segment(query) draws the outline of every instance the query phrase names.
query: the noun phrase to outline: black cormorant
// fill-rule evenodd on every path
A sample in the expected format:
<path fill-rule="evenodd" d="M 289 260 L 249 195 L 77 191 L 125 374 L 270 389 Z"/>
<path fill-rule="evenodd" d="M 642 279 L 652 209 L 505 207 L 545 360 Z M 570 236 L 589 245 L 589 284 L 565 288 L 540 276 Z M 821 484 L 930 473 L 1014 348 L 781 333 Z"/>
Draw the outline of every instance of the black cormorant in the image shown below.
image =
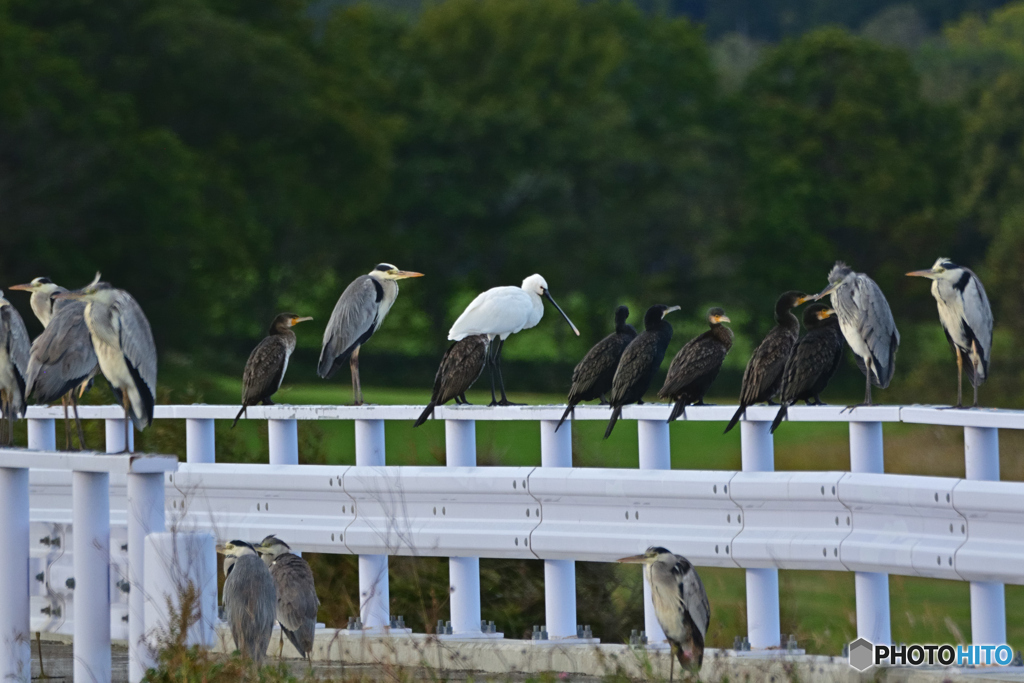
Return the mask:
<path fill-rule="evenodd" d="M 488 348 L 488 337 L 485 333 L 466 337 L 452 344 L 444 355 L 435 377 L 431 400 L 413 426 L 421 426 L 433 413 L 435 407 L 453 399 L 459 404 L 468 403 L 464 394 L 480 376 L 486 363 Z"/>
<path fill-rule="evenodd" d="M 615 312 L 615 331 L 595 344 L 574 369 L 571 388 L 568 397 L 566 410 L 556 428 L 555 432 L 573 411 L 576 405 L 583 401 L 600 399 L 602 404 L 606 403 L 605 394 L 611 389 L 614 376 L 621 357 L 626 347 L 637 335 L 635 328 L 626 323 L 629 313 L 628 306 L 618 306 Z"/>
<path fill-rule="evenodd" d="M 670 365 L 665 382 L 658 397 L 674 401 L 674 406 L 667 421 L 670 422 L 685 413 L 685 407 L 690 404 L 702 405 L 704 395 L 718 375 L 723 362 L 733 343 L 733 332 L 721 323 L 730 322 L 723 309 L 716 307 L 707 311 L 707 319 L 710 329 L 690 341 L 680 349 Z"/>
<path fill-rule="evenodd" d="M 232 425 L 232 429 L 249 406 L 259 404 L 272 405 L 270 398 L 280 387 L 290 358 L 296 346 L 296 335 L 290 328 L 303 321 L 311 321 L 312 317 L 300 317 L 293 313 L 281 313 L 275 317 L 270 327 L 268 336 L 261 341 L 252 351 L 246 364 L 243 376 L 242 406 Z"/>
<path fill-rule="evenodd" d="M 644 317 L 645 331 L 637 336 L 626 348 L 615 372 L 609 398 L 613 411 L 606 430 L 605 438 L 609 437 L 625 404 L 640 403 L 662 361 L 673 333 L 672 327 L 664 318 L 668 313 L 679 310 L 679 306 L 654 305 L 648 309 Z"/>

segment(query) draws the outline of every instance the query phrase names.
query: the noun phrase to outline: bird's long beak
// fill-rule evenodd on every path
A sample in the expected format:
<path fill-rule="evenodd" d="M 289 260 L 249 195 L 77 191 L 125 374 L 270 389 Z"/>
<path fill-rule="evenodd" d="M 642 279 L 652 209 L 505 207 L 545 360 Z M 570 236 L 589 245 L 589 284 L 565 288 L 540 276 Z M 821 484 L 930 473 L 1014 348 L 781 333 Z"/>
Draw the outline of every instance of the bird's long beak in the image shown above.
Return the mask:
<path fill-rule="evenodd" d="M 620 563 L 624 563 L 645 564 L 647 559 L 645 555 L 642 554 L 640 555 L 631 556 L 618 559 L 616 562 Z"/>
<path fill-rule="evenodd" d="M 925 270 L 920 270 L 908 272 L 907 271 L 906 276 L 919 277 L 923 277 L 933 279 L 935 274 L 932 270 L 929 269 Z"/>
<path fill-rule="evenodd" d="M 422 273 L 411 271 L 398 271 L 393 277 L 396 279 L 405 279 L 410 278 L 423 277 Z"/>
<path fill-rule="evenodd" d="M 307 317 L 299 317 L 293 318 L 292 324 L 293 326 L 301 322 L 309 321 L 313 321 L 313 317 L 305 316 Z"/>
<path fill-rule="evenodd" d="M 560 307 L 557 303 L 553 298 L 548 290 L 545 290 L 544 295 L 555 307 L 567 322 L 570 327 L 574 332 L 578 336 L 580 336 L 580 332 L 567 315 Z"/>
<path fill-rule="evenodd" d="M 830 294 L 838 288 L 842 281 L 829 284 L 825 289 L 818 293 L 818 294 L 806 297 L 798 301 L 799 304 L 809 300 L 817 301 Z"/>
<path fill-rule="evenodd" d="M 731 324 L 731 320 L 728 316 L 722 315 L 724 316 L 718 316 L 716 321 L 720 323 L 725 322 L 730 322 Z"/>
<path fill-rule="evenodd" d="M 216 547 L 216 552 L 220 554 L 226 554 L 226 545 L 224 544 L 217 544 Z"/>
<path fill-rule="evenodd" d="M 682 308 L 680 306 L 676 305 L 677 306 L 672 306 L 665 309 L 663 313 L 663 318 L 672 312 L 678 311 Z"/>
<path fill-rule="evenodd" d="M 33 291 L 33 287 L 31 283 L 27 284 L 21 284 L 9 286 L 9 290 L 28 291 Z"/>

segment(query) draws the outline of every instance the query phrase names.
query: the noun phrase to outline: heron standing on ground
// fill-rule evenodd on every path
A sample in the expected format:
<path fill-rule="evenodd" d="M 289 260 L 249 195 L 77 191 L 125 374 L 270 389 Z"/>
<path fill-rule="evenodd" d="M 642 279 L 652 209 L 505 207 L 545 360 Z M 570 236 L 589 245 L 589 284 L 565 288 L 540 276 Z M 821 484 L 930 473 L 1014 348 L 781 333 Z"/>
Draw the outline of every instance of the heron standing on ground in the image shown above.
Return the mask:
<path fill-rule="evenodd" d="M 31 292 L 30 301 L 30 306 L 33 312 L 44 328 L 47 327 L 53 314 L 56 303 L 52 297 L 57 294 L 68 290 L 54 283 L 47 277 L 38 277 L 26 284 L 13 285 L 8 289 Z"/>
<path fill-rule="evenodd" d="M 801 292 L 791 291 L 783 294 L 777 301 L 775 311 L 776 326 L 772 328 L 753 353 L 745 369 L 742 382 L 739 406 L 723 433 L 729 432 L 744 414 L 747 407 L 755 403 L 764 402 L 772 403 L 771 398 L 778 393 L 785 367 L 799 334 L 799 322 L 790 310 L 811 298 Z"/>
<path fill-rule="evenodd" d="M 690 404 L 703 406 L 703 398 L 711 385 L 718 375 L 725 358 L 732 346 L 734 336 L 732 330 L 722 324 L 730 321 L 723 309 L 716 307 L 707 311 L 707 320 L 710 329 L 690 341 L 682 347 L 671 362 L 665 382 L 659 393 L 659 397 L 673 401 L 674 405 L 667 422 L 670 422 L 685 414 L 685 407 Z"/>
<path fill-rule="evenodd" d="M 25 416 L 26 376 L 29 359 L 29 337 L 23 320 L 18 312 L 0 290 L 0 410 L 7 424 L 6 445 L 13 445 L 13 427 L 15 419 Z"/>
<path fill-rule="evenodd" d="M 882 291 L 872 279 L 863 273 L 856 273 L 843 262 L 838 260 L 828 275 L 829 285 L 813 298 L 819 300 L 827 295 L 831 295 L 831 308 L 836 311 L 842 333 L 854 353 L 858 366 L 866 377 L 865 406 L 871 406 L 871 387 L 873 383 L 883 389 L 888 387 L 894 374 L 896 354 L 900 339 L 890 308 Z"/>
<path fill-rule="evenodd" d="M 799 339 L 784 370 L 780 398 L 781 406 L 770 428 L 773 434 L 787 414 L 789 406 L 802 399 L 809 405 L 824 405 L 819 396 L 838 369 L 843 356 L 844 344 L 835 311 L 822 304 L 812 304 L 804 310 L 803 320 L 807 333 Z"/>
<path fill-rule="evenodd" d="M 572 382 L 567 401 L 567 407 L 555 430 L 559 428 L 569 415 L 574 413 L 575 406 L 582 401 L 600 399 L 601 404 L 607 404 L 605 394 L 611 390 L 615 372 L 625 349 L 637 335 L 635 328 L 626 322 L 630 311 L 627 306 L 622 305 L 615 310 L 615 331 L 595 344 L 575 368 L 572 377 Z"/>
<path fill-rule="evenodd" d="M 436 375 L 430 401 L 413 426 L 417 427 L 424 423 L 433 413 L 436 406 L 441 405 L 454 398 L 457 404 L 468 404 L 465 393 L 481 375 L 487 358 L 489 341 L 487 335 L 472 335 L 452 344 L 444 355 Z"/>
<path fill-rule="evenodd" d="M 931 292 L 937 303 L 940 321 L 947 339 L 956 357 L 958 369 L 957 407 L 962 407 L 962 379 L 965 355 L 970 362 L 966 366 L 967 373 L 974 390 L 974 407 L 978 407 L 978 387 L 987 379 L 992 341 L 993 318 L 989 301 L 981 281 L 972 270 L 940 257 L 929 270 L 911 271 L 907 275 L 932 279 Z"/>
<path fill-rule="evenodd" d="M 251 544 L 242 541 L 234 540 L 217 546 L 217 552 L 225 556 L 223 571 L 226 577 L 223 587 L 223 602 L 226 620 L 230 628 L 236 647 L 240 653 L 259 665 L 267 653 L 275 619 L 277 604 L 275 585 L 270 572 Z"/>
<path fill-rule="evenodd" d="M 309 659 L 313 645 L 319 601 L 316 593 L 312 571 L 305 560 L 290 552 L 290 545 L 270 534 L 255 548 L 273 578 L 276 591 L 276 617 L 282 628 L 281 650 L 285 635 L 303 658 Z"/>
<path fill-rule="evenodd" d="M 398 280 L 417 277 L 422 277 L 422 273 L 400 270 L 392 264 L 381 263 L 367 274 L 358 277 L 349 284 L 337 301 L 324 333 L 322 349 L 317 372 L 321 378 L 330 378 L 347 359 L 349 363 L 352 379 L 355 406 L 363 403 L 358 361 L 360 347 L 378 330 L 399 294 Z"/>
<path fill-rule="evenodd" d="M 272 405 L 271 397 L 280 387 L 288 365 L 289 360 L 296 346 L 296 336 L 291 328 L 300 322 L 311 321 L 312 317 L 300 317 L 293 313 L 281 313 L 275 317 L 270 327 L 268 336 L 261 340 L 251 353 L 246 364 L 243 375 L 242 406 L 232 425 L 233 429 L 248 406 L 259 404 Z"/>
<path fill-rule="evenodd" d="M 645 576 L 651 587 L 651 595 L 656 617 L 682 667 L 694 664 L 697 671 L 701 669 L 705 645 L 705 640 L 710 621 L 710 608 L 706 592 L 697 571 L 685 557 L 674 554 L 662 547 L 649 547 L 644 554 L 620 559 L 617 562 L 643 564 Z M 674 662 L 670 660 L 670 682 Z"/>
<path fill-rule="evenodd" d="M 471 335 L 487 335 L 492 347 L 488 359 L 491 370 L 492 400 L 490 405 L 514 405 L 507 399 L 500 366 L 501 354 L 504 342 L 510 335 L 537 325 L 543 317 L 544 311 L 543 297 L 547 298 L 565 319 L 577 337 L 580 332 L 552 297 L 545 279 L 540 274 L 534 274 L 524 279 L 521 287 L 507 286 L 495 287 L 481 293 L 469 304 L 450 329 L 448 340 L 459 341 Z M 494 393 L 494 374 L 498 377 L 501 393 L 501 401 L 497 400 Z"/>
<path fill-rule="evenodd" d="M 149 322 L 136 300 L 126 291 L 100 281 L 98 272 L 93 282 L 80 290 L 55 294 L 56 299 L 82 300 L 86 303 L 84 316 L 100 368 L 125 412 L 125 452 L 129 451 L 129 417 L 140 431 L 149 425 L 153 418 L 157 377 L 157 354 Z"/>
<path fill-rule="evenodd" d="M 610 435 L 625 404 L 640 403 L 661 363 L 673 334 L 672 326 L 664 319 L 667 314 L 679 310 L 679 306 L 654 305 L 645 312 L 645 331 L 637 336 L 627 347 L 623 353 L 615 373 L 608 403 L 614 408 L 605 433 L 606 440 Z"/>

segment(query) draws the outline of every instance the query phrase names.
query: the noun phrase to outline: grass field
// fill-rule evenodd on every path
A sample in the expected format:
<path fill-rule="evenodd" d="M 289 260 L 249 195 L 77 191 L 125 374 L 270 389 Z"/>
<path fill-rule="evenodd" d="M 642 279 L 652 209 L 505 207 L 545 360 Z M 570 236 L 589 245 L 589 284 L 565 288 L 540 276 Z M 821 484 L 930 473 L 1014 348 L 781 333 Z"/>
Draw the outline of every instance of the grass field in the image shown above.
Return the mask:
<path fill-rule="evenodd" d="M 793 633 L 809 652 L 835 654 L 855 636 L 854 575 L 844 572 L 780 571 L 782 632 Z M 960 642 L 970 637 L 969 585 L 961 582 L 894 576 L 890 580 L 893 638 L 898 642 Z M 578 617 L 606 642 L 622 642 L 632 629 L 642 629 L 641 575 L 638 567 L 578 563 Z M 495 620 L 508 637 L 523 636 L 544 619 L 542 566 L 538 562 L 482 561 L 483 618 Z M 893 424 L 884 426 L 887 472 L 960 477 L 964 474 L 962 429 Z M 402 614 L 416 630 L 432 630 L 438 619 L 447 618 L 447 561 L 436 558 L 394 558 L 391 564 L 392 615 Z M 844 424 L 785 423 L 775 436 L 777 470 L 847 470 L 849 466 L 847 428 Z M 679 422 L 671 425 L 674 469 L 740 469 L 739 429 L 725 436 L 719 423 Z M 540 465 L 539 427 L 533 422 L 481 422 L 477 424 L 478 462 L 482 465 Z M 728 648 L 736 635 L 745 634 L 745 587 L 743 570 L 701 568 L 713 611 L 709 645 Z M 621 422 L 609 440 L 603 440 L 604 423 L 583 420 L 573 425 L 574 465 L 633 468 L 637 467 L 637 432 L 629 422 Z M 359 610 L 354 602 L 357 577 L 354 557 L 311 555 L 323 601 L 320 618 L 330 625 L 342 624 Z M 413 430 L 410 423 L 389 422 L 386 426 L 387 462 L 394 465 L 440 465 L 444 463 L 444 428 L 440 420 Z M 299 422 L 300 460 L 311 463 L 354 464 L 354 426 L 348 421 Z M 218 459 L 224 462 L 266 462 L 266 423 L 241 421 L 234 431 L 226 421 L 216 424 Z M 237 403 L 239 386 L 237 378 L 206 375 L 201 386 L 182 384 L 161 399 L 165 402 Z M 274 398 L 281 404 L 343 404 L 351 402 L 351 389 L 346 381 L 285 386 Z M 140 450 L 184 453 L 184 424 L 162 421 L 140 436 Z M 1003 479 L 1024 481 L 1024 437 L 1005 429 L 1001 434 Z M 1024 586 L 1006 586 L 1009 643 L 1018 649 L 1024 642 Z M 424 404 L 429 398 L 429 390 L 365 388 L 366 401 L 382 404 Z M 564 396 L 513 394 L 512 400 L 534 404 L 563 403 Z M 102 440 L 102 424 L 89 425 L 89 441 Z M 490 395 L 479 391 L 468 394 L 473 403 L 487 403 Z M 92 401 L 107 401 L 106 389 L 91 392 Z M 734 403 L 734 399 L 723 397 L 713 402 Z"/>

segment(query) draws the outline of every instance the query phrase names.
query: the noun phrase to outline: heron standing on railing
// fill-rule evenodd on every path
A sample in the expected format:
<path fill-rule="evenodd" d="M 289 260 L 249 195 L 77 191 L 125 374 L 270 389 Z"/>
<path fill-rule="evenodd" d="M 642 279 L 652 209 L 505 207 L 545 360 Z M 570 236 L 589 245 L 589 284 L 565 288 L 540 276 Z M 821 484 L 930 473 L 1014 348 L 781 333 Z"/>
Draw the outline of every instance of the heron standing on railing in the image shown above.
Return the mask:
<path fill-rule="evenodd" d="M 508 286 L 494 287 L 478 295 L 456 320 L 449 332 L 448 340 L 459 341 L 469 336 L 483 334 L 488 336 L 491 347 L 488 361 L 491 371 L 492 400 L 490 405 L 516 405 L 508 401 L 501 373 L 500 362 L 504 342 L 510 335 L 537 325 L 543 317 L 544 311 L 543 297 L 547 298 L 565 319 L 575 334 L 579 337 L 579 331 L 551 295 L 545 279 L 537 273 L 525 278 L 521 287 Z M 501 401 L 496 400 L 494 390 L 494 377 L 497 373 L 501 392 Z"/>
<path fill-rule="evenodd" d="M 291 328 L 301 322 L 314 320 L 312 317 L 300 317 L 293 313 L 281 313 L 275 317 L 270 327 L 268 336 L 261 340 L 251 353 L 247 361 L 243 374 L 242 406 L 232 425 L 233 429 L 248 406 L 259 404 L 272 405 L 271 396 L 279 390 L 291 356 L 296 346 L 296 336 Z"/>
<path fill-rule="evenodd" d="M 782 380 L 783 373 L 799 334 L 799 322 L 790 310 L 811 298 L 801 292 L 789 291 L 780 296 L 776 303 L 775 312 L 776 325 L 770 331 L 755 350 L 747 364 L 742 380 L 739 406 L 723 433 L 728 433 L 745 413 L 746 408 L 754 403 L 765 402 L 772 404 L 771 398 L 778 393 Z"/>
<path fill-rule="evenodd" d="M 345 361 L 349 361 L 352 380 L 355 406 L 363 403 L 358 361 L 360 348 L 380 327 L 399 294 L 398 280 L 417 277 L 422 277 L 422 273 L 400 270 L 392 264 L 381 263 L 367 274 L 358 277 L 349 284 L 337 301 L 324 333 L 322 349 L 317 372 L 321 378 L 330 378 Z"/>
<path fill-rule="evenodd" d="M 67 291 L 64 287 L 55 284 L 47 277 L 37 277 L 27 284 L 13 285 L 8 289 L 31 292 L 30 305 L 33 312 L 45 329 L 48 325 L 57 304 L 52 295 Z"/>
<path fill-rule="evenodd" d="M 578 365 L 574 368 L 571 386 L 567 401 L 567 407 L 555 430 L 559 428 L 569 415 L 574 413 L 575 406 L 582 401 L 600 399 L 601 404 L 607 404 L 605 396 L 611 389 L 615 373 L 623 353 L 631 341 L 637 337 L 637 330 L 626 322 L 629 314 L 628 306 L 620 305 L 615 312 L 615 330 L 592 347 Z"/>
<path fill-rule="evenodd" d="M 468 404 L 465 393 L 481 375 L 487 358 L 489 341 L 487 335 L 472 335 L 452 344 L 443 357 L 435 378 L 431 399 L 413 426 L 418 427 L 433 415 L 434 409 L 437 405 L 441 405 L 454 398 L 458 404 Z"/>
<path fill-rule="evenodd" d="M 267 652 L 276 615 L 277 602 L 275 584 L 270 572 L 251 544 L 237 539 L 217 546 L 217 552 L 225 555 L 223 570 L 226 577 L 223 587 L 223 602 L 226 619 L 236 646 L 240 653 L 260 665 Z"/>
<path fill-rule="evenodd" d="M 320 603 L 316 593 L 313 574 L 309 564 L 301 557 L 292 553 L 287 543 L 273 535 L 269 535 L 255 548 L 272 575 L 276 591 L 276 617 L 282 628 L 281 650 L 283 650 L 283 637 L 287 636 L 302 658 L 310 659 L 314 640 L 317 614 Z"/>
<path fill-rule="evenodd" d="M 694 665 L 698 672 L 702 665 L 706 636 L 710 621 L 710 608 L 706 592 L 697 571 L 685 557 L 674 554 L 662 547 L 649 547 L 644 554 L 619 559 L 618 562 L 643 564 L 645 576 L 651 587 L 651 595 L 656 617 L 682 667 Z M 674 661 L 670 660 L 670 682 L 672 677 Z"/>
<path fill-rule="evenodd" d="M 18 312 L 0 290 L 0 410 L 7 424 L 6 445 L 13 445 L 13 426 L 16 419 L 24 416 L 26 405 L 25 399 L 26 377 L 30 348 L 28 334 L 23 320 Z"/>
<path fill-rule="evenodd" d="M 671 400 L 674 404 L 667 422 L 675 421 L 682 414 L 685 418 L 685 407 L 690 404 L 702 406 L 704 396 L 719 373 L 724 360 L 731 348 L 734 336 L 732 330 L 724 326 L 724 322 L 731 322 L 722 308 L 715 307 L 708 310 L 706 318 L 709 325 L 709 330 L 696 337 L 683 346 L 671 362 L 666 379 L 659 393 L 660 398 Z"/>
<path fill-rule="evenodd" d="M 789 406 L 802 399 L 809 405 L 822 405 L 819 394 L 823 391 L 838 369 L 843 356 L 844 344 L 835 311 L 822 304 L 812 304 L 804 310 L 803 320 L 807 333 L 799 339 L 785 368 L 781 387 L 780 408 L 770 428 L 773 434 L 787 414 Z"/>
<path fill-rule="evenodd" d="M 958 375 L 957 407 L 962 407 L 962 378 L 964 367 L 963 357 L 968 357 L 967 373 L 974 390 L 974 407 L 978 407 L 978 387 L 987 379 L 992 340 L 993 318 L 989 301 L 981 281 L 972 270 L 940 257 L 930 269 L 908 272 L 908 276 L 926 277 L 932 280 L 931 292 L 937 303 L 940 321 L 946 337 L 956 356 Z"/>
<path fill-rule="evenodd" d="M 831 295 L 831 308 L 836 311 L 842 333 L 854 353 L 858 366 L 866 377 L 865 406 L 871 406 L 871 387 L 873 383 L 883 389 L 888 387 L 894 374 L 896 354 L 900 339 L 890 308 L 884 295 L 876 283 L 867 275 L 855 272 L 841 261 L 837 261 L 828 276 L 829 286 L 812 298 L 819 300 L 827 295 Z"/>
<path fill-rule="evenodd" d="M 93 282 L 80 290 L 55 294 L 56 299 L 82 300 L 86 303 L 84 316 L 100 368 L 125 412 L 125 453 L 130 450 L 129 429 L 129 416 L 137 429 L 142 430 L 153 420 L 157 377 L 157 354 L 149 322 L 136 300 L 126 291 L 100 281 L 98 272 Z"/>
<path fill-rule="evenodd" d="M 673 327 L 664 319 L 667 314 L 679 310 L 680 306 L 654 305 L 645 312 L 645 331 L 637 336 L 627 347 L 623 353 L 615 373 L 608 400 L 613 410 L 604 437 L 608 439 L 621 413 L 624 405 L 641 402 L 654 376 L 661 364 L 673 334 Z"/>

